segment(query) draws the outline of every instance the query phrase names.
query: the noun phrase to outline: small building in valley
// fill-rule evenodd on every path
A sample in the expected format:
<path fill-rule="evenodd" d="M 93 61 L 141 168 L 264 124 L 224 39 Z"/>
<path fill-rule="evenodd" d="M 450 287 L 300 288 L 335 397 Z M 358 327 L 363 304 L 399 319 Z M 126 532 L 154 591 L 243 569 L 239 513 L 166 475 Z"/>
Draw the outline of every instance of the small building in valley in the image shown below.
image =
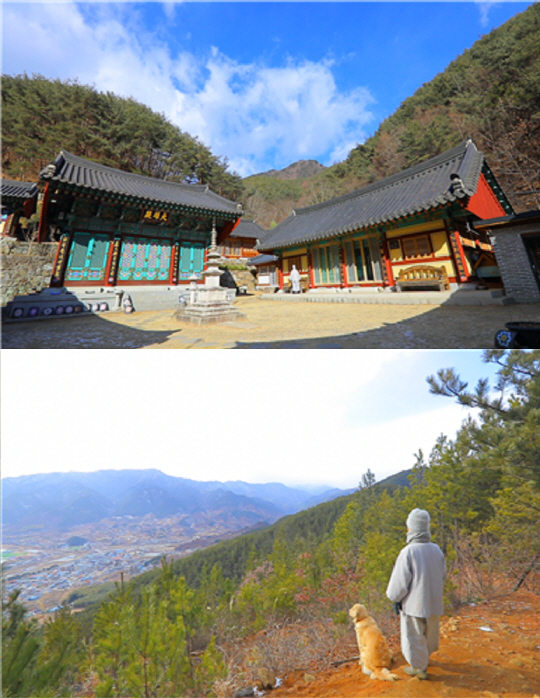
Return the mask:
<path fill-rule="evenodd" d="M 465 283 L 500 285 L 499 271 L 487 233 L 472 226 L 477 220 L 513 214 L 513 209 L 494 177 L 484 157 L 472 140 L 468 139 L 456 147 L 420 164 L 350 193 L 310 207 L 295 210 L 288 218 L 271 231 L 259 245 L 259 252 L 278 256 L 279 287 L 287 289 L 290 269 L 295 265 L 310 290 L 338 288 L 357 290 L 376 288 L 455 288 Z"/>

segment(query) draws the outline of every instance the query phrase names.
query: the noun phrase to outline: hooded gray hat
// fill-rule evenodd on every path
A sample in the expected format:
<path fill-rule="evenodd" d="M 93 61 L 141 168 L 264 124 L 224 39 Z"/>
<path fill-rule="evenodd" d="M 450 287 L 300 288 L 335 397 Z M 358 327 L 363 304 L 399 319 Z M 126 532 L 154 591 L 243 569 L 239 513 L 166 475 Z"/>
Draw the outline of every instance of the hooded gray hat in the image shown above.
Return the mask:
<path fill-rule="evenodd" d="M 408 542 L 414 541 L 423 542 L 429 541 L 431 537 L 430 530 L 430 514 L 425 510 L 415 508 L 410 513 L 407 519 L 407 528 L 409 529 L 407 537 Z"/>

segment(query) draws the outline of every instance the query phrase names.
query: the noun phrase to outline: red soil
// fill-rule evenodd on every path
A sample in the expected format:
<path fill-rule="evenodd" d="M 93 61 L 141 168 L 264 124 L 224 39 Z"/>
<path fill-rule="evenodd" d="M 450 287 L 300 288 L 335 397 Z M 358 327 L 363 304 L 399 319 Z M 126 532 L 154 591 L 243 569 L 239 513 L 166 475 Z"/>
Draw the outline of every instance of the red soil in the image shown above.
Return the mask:
<path fill-rule="evenodd" d="M 441 635 L 440 650 L 431 656 L 427 681 L 409 677 L 403 670 L 406 664 L 399 650 L 399 637 L 395 634 L 388 639 L 395 658 L 392 670 L 400 679 L 393 683 L 372 680 L 363 674 L 357 662 L 352 662 L 331 670 L 310 674 L 300 671 L 290 674 L 279 688 L 272 692 L 275 698 L 287 697 L 302 698 L 440 698 L 540 698 L 540 596 L 527 591 L 520 591 L 491 601 L 461 607 L 455 614 L 441 619 Z"/>

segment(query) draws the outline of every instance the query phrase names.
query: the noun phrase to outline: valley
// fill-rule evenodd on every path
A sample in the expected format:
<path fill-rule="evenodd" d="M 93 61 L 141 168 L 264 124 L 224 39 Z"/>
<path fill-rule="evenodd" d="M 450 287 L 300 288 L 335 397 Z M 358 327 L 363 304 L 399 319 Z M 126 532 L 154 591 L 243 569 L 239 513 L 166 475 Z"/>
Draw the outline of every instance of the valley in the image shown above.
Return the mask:
<path fill-rule="evenodd" d="M 172 560 L 183 557 L 217 542 L 243 533 L 253 526 L 246 520 L 215 518 L 201 513 L 193 516 L 178 515 L 159 519 L 151 514 L 142 517 L 118 516 L 75 527 L 64 533 L 44 526 L 19 529 L 14 526 L 6 527 L 3 537 L 2 560 L 4 567 L 6 595 L 17 589 L 21 590 L 20 598 L 32 616 L 42 617 L 52 613 L 66 600 L 74 601 L 78 590 L 102 583 L 120 581 L 121 575 L 127 580 L 159 565 L 163 555 Z M 75 538 L 80 538 L 79 545 L 72 545 Z"/>

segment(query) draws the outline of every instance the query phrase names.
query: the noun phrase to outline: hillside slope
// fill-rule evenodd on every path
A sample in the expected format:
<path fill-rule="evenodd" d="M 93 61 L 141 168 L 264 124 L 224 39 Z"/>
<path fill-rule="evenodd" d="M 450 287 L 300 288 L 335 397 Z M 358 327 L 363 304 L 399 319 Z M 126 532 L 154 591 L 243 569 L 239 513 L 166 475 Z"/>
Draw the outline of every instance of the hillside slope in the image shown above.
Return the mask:
<path fill-rule="evenodd" d="M 373 136 L 352 150 L 346 160 L 306 179 L 287 182 L 290 187 L 272 188 L 258 176 L 246 180 L 245 205 L 264 227 L 281 222 L 294 208 L 314 204 L 351 191 L 423 161 L 453 147 L 470 135 L 484 153 L 493 172 L 517 212 L 532 208 L 540 208 L 540 40 L 540 4 L 537 3 L 480 39 L 432 80 L 422 86 L 382 123 Z"/>
<path fill-rule="evenodd" d="M 196 138 L 182 131 L 163 116 L 132 99 L 121 98 L 109 92 L 103 93 L 74 81 L 49 80 L 39 75 L 29 76 L 25 74 L 16 76 L 2 75 L 2 168 L 4 177 L 17 180 L 35 181 L 41 170 L 64 149 L 74 154 L 122 170 L 177 182 L 209 184 L 215 192 L 235 200 L 243 189 L 240 175 L 229 172 L 227 162 L 216 156 Z"/>
<path fill-rule="evenodd" d="M 357 662 L 351 662 L 337 668 L 318 672 L 310 667 L 300 668 L 286 677 L 281 687 L 272 693 L 277 697 L 284 696 L 298 698 L 328 698 L 334 696 L 341 698 L 442 698 L 500 698 L 505 695 L 514 698 L 537 698 L 540 693 L 540 678 L 538 672 L 538 661 L 540 653 L 540 596 L 527 591 L 519 591 L 504 597 L 476 605 L 472 604 L 458 609 L 454 615 L 441 618 L 441 641 L 439 651 L 432 655 L 427 681 L 409 677 L 402 671 L 406 664 L 399 650 L 399 634 L 397 618 L 389 641 L 395 660 L 392 670 L 400 677 L 395 683 L 373 681 L 363 674 Z M 352 628 L 350 647 L 352 656 L 357 654 Z"/>

